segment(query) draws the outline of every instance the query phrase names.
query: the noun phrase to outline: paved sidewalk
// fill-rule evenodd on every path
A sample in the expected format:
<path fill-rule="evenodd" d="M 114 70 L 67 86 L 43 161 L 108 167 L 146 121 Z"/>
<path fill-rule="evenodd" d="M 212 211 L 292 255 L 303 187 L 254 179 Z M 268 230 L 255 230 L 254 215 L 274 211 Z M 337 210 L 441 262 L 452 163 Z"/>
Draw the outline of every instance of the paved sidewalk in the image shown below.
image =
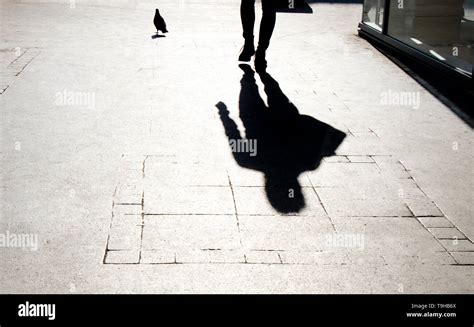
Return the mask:
<path fill-rule="evenodd" d="M 268 75 L 259 75 L 235 62 L 242 43 L 238 1 L 159 1 L 170 31 L 166 38 L 152 38 L 154 4 L 146 1 L 125 1 L 111 5 L 99 2 L 49 3 L 1 2 L 0 97 L 2 116 L 1 234 L 36 234 L 39 249 L 0 248 L 1 293 L 170 292 L 447 293 L 473 292 L 474 236 L 473 182 L 474 153 L 472 129 L 403 71 L 356 34 L 362 7 L 354 4 L 313 4 L 314 15 L 279 14 L 268 58 Z"/>

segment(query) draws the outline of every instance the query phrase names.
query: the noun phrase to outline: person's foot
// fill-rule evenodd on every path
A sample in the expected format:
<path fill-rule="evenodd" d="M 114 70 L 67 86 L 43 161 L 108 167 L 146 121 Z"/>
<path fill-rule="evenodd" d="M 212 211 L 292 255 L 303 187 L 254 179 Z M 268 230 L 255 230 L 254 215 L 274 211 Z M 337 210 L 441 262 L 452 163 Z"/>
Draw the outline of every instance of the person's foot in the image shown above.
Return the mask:
<path fill-rule="evenodd" d="M 255 70 L 258 72 L 265 72 L 267 67 L 267 62 L 265 56 L 265 51 L 263 51 L 257 50 L 255 56 Z"/>
<path fill-rule="evenodd" d="M 246 43 L 242 48 L 239 57 L 239 61 L 248 62 L 252 59 L 251 58 L 255 53 L 255 49 L 253 44 L 248 44 Z"/>

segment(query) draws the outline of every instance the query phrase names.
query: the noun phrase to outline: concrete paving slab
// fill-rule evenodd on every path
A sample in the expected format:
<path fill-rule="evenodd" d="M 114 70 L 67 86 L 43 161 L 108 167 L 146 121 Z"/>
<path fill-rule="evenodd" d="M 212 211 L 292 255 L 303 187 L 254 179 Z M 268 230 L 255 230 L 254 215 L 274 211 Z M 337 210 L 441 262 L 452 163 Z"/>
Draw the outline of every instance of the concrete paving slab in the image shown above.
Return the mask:
<path fill-rule="evenodd" d="M 143 231 L 143 242 L 142 247 L 145 249 L 165 249 L 172 250 L 176 252 L 187 250 L 228 249 L 240 248 L 239 233 L 235 216 L 229 215 L 210 216 L 210 215 L 184 215 L 167 216 L 161 215 L 159 216 L 146 216 Z"/>
<path fill-rule="evenodd" d="M 190 186 L 186 187 L 164 187 L 153 185 L 153 187 L 149 187 L 145 189 L 144 209 L 145 214 L 165 215 L 174 214 L 205 214 L 209 215 L 216 214 L 221 214 L 230 215 L 235 213 L 235 211 L 231 188 L 227 187 Z"/>
<path fill-rule="evenodd" d="M 304 216 L 251 216 L 239 215 L 239 225 L 241 230 L 242 242 L 244 248 L 256 250 L 287 250 L 310 251 L 319 251 L 325 248 L 326 238 L 333 235 L 334 230 L 328 217 L 323 215 L 303 217 Z"/>

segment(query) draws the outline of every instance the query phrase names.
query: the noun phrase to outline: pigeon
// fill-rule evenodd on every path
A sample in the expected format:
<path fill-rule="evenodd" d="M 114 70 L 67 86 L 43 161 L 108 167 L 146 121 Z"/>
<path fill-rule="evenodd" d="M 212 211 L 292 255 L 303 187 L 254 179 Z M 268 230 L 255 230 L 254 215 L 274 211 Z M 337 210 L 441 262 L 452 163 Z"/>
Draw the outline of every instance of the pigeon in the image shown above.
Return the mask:
<path fill-rule="evenodd" d="M 154 24 L 157 30 L 157 35 L 160 30 L 163 33 L 168 33 L 168 31 L 166 27 L 166 24 L 158 9 L 156 9 L 154 19 Z"/>

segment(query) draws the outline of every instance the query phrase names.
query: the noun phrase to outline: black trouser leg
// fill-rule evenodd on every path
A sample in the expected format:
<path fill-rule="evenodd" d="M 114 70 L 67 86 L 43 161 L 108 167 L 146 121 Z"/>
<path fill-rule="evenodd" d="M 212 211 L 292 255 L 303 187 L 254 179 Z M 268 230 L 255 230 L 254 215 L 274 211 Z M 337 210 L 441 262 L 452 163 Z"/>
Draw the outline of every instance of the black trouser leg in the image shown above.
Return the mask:
<path fill-rule="evenodd" d="M 241 13 L 241 18 L 243 31 L 243 35 L 246 44 L 253 44 L 254 35 L 255 13 L 255 0 L 242 0 L 240 9 Z"/>
<path fill-rule="evenodd" d="M 262 0 L 262 5 L 263 15 L 260 27 L 259 39 L 258 50 L 264 51 L 268 48 L 273 31 L 275 26 L 276 18 L 276 12 L 273 5 L 272 0 Z"/>

